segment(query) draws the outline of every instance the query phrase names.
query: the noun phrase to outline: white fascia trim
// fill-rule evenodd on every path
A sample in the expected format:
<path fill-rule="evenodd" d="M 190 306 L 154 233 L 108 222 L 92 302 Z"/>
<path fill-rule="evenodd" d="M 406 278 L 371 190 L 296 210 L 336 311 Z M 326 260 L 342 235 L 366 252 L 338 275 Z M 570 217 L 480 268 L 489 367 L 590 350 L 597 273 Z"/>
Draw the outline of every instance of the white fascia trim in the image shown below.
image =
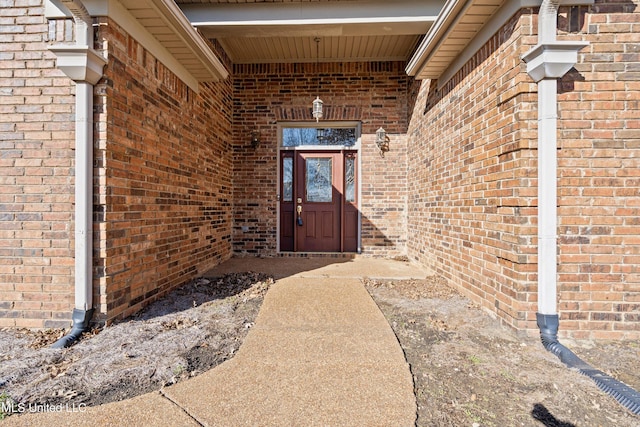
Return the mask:
<path fill-rule="evenodd" d="M 498 31 L 522 8 L 539 7 L 543 0 L 508 0 L 491 18 L 476 35 L 467 46 L 456 58 L 438 78 L 438 89 L 440 89 L 447 81 L 451 79 L 464 64 L 473 57 L 480 48 Z"/>
<path fill-rule="evenodd" d="M 333 25 L 366 24 L 405 23 L 433 22 L 437 19 L 437 15 L 423 15 L 412 17 L 390 17 L 368 18 L 317 18 L 293 21 L 288 19 L 254 20 L 232 21 L 196 21 L 191 24 L 196 27 L 202 27 L 213 26 L 217 27 L 250 26 L 276 26 L 289 25 L 293 26 L 318 25 Z"/>
<path fill-rule="evenodd" d="M 131 15 L 127 9 L 118 0 L 107 0 L 108 4 L 107 16 L 112 19 L 154 56 L 193 90 L 197 93 L 199 92 L 199 82 L 150 32 Z M 87 4 L 90 14 L 94 14 Z"/>
<path fill-rule="evenodd" d="M 472 0 L 462 1 L 464 0 L 447 0 L 440 13 L 437 20 L 427 33 L 414 54 L 409 61 L 405 69 L 406 73 L 410 76 L 418 75 L 432 54 L 446 37 L 452 27 L 460 18 L 471 4 Z"/>
<path fill-rule="evenodd" d="M 331 4 L 320 2 L 245 3 L 187 4 L 182 5 L 181 9 L 190 21 L 197 26 L 206 25 L 223 26 L 246 25 L 291 25 L 367 23 L 402 22 L 420 22 L 437 16 L 443 4 L 443 0 L 369 0 L 367 1 L 347 1 L 335 2 Z"/>
<path fill-rule="evenodd" d="M 61 0 L 45 0 L 45 17 L 48 19 L 54 19 L 73 18 L 72 14 L 68 12 L 67 8 L 63 6 Z M 91 16 L 108 16 L 111 0 L 83 0 L 82 2 Z"/>
<path fill-rule="evenodd" d="M 180 36 L 183 41 L 202 62 L 212 75 L 216 76 L 218 81 L 228 78 L 228 72 L 224 66 L 212 51 L 200 34 L 196 30 L 173 0 L 149 0 L 150 4 L 157 10 L 159 14 L 167 19 L 168 24 L 172 26 L 174 31 Z"/>
<path fill-rule="evenodd" d="M 57 19 L 72 18 L 71 13 L 67 9 L 62 6 L 60 1 L 56 0 L 45 0 L 45 17 L 48 19 Z"/>
<path fill-rule="evenodd" d="M 492 17 L 483 27 L 474 38 L 460 54 L 438 78 L 438 90 L 459 71 L 487 41 L 509 21 L 520 9 L 527 8 L 535 8 L 541 6 L 542 0 L 508 0 Z M 593 4 L 595 0 L 567 0 L 562 2 L 562 6 L 588 5 Z"/>

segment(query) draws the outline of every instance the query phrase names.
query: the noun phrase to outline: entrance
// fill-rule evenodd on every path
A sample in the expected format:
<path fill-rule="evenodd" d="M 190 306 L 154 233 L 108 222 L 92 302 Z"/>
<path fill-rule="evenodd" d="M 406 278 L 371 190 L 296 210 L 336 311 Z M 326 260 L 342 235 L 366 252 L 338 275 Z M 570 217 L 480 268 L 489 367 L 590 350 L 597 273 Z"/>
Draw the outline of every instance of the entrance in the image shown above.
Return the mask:
<path fill-rule="evenodd" d="M 357 150 L 296 150 L 281 152 L 280 161 L 280 250 L 300 252 L 356 252 L 358 248 L 358 234 L 359 224 L 357 190 Z"/>

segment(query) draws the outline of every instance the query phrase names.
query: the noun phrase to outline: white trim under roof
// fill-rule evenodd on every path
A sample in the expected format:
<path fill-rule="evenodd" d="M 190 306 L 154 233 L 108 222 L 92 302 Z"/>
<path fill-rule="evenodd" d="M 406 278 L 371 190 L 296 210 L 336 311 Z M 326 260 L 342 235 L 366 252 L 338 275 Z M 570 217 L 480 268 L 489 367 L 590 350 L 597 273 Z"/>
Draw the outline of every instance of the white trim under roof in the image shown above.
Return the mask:
<path fill-rule="evenodd" d="M 356 24 L 406 22 L 432 22 L 437 16 L 443 3 L 439 0 L 368 0 L 370 1 L 310 2 L 251 3 L 182 4 L 181 9 L 194 26 L 213 26 L 294 25 L 298 26 L 334 24 Z"/>
<path fill-rule="evenodd" d="M 173 0 L 147 0 L 165 20 L 182 40 L 200 60 L 211 76 L 211 80 L 216 81 L 223 80 L 228 77 L 228 72 L 222 63 L 212 51 L 209 46 L 202 37 L 195 29 L 180 9 Z M 140 3 L 142 0 L 127 0 L 125 4 L 133 4 Z M 199 81 L 206 81 L 203 76 Z"/>
<path fill-rule="evenodd" d="M 306 1 L 301 0 L 258 2 L 225 1 L 197 2 L 186 0 L 177 2 L 189 20 L 207 39 L 216 39 L 234 64 L 281 63 L 295 63 L 317 61 L 327 62 L 406 61 L 414 50 L 421 36 L 427 33 L 437 18 L 445 0 L 350 0 Z M 316 52 L 314 38 L 322 38 L 320 52 Z"/>
<path fill-rule="evenodd" d="M 447 68 L 438 78 L 439 89 L 458 72 L 485 43 L 491 39 L 495 33 L 507 23 L 509 19 L 521 9 L 531 7 L 539 7 L 543 0 L 507 0 L 505 4 L 500 8 L 482 28 L 467 46 L 460 54 Z"/>
<path fill-rule="evenodd" d="M 417 79 L 438 79 L 438 84 L 440 88 L 516 13 L 522 8 L 533 7 L 539 7 L 543 0 L 505 0 L 491 0 L 483 2 L 483 6 L 492 5 L 500 7 L 479 30 L 468 38 L 469 42 L 454 58 L 446 57 L 439 57 L 440 50 L 445 40 L 455 32 L 457 26 L 477 0 L 447 0 L 442 12 L 430 30 L 420 44 L 405 69 L 408 75 L 413 76 Z M 564 6 L 586 5 L 593 4 L 594 0 L 563 0 L 560 4 Z"/>
<path fill-rule="evenodd" d="M 228 72 L 224 66 L 208 46 L 203 38 L 182 13 L 173 0 L 125 0 L 121 2 L 117 0 L 83 0 L 84 4 L 91 16 L 106 16 L 112 19 L 193 90 L 199 92 L 199 82 L 210 81 L 219 81 L 227 78 Z M 50 19 L 69 17 L 56 0 L 45 0 L 45 16 Z M 161 20 L 163 30 L 163 41 L 153 34 L 152 22 L 157 23 L 157 19 Z M 133 14 L 142 11 L 146 14 L 150 13 L 152 20 L 137 19 Z M 168 36 L 173 43 L 171 47 L 166 47 L 166 40 Z"/>

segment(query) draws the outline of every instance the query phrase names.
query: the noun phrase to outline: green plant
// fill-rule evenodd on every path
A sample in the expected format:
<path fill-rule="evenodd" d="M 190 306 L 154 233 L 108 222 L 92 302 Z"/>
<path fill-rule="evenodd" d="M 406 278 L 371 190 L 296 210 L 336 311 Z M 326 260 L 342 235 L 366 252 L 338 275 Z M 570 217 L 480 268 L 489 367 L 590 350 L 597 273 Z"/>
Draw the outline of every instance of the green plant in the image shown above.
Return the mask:
<path fill-rule="evenodd" d="M 15 403 L 11 397 L 7 393 L 3 391 L 0 395 L 0 420 L 3 420 L 14 412 Z"/>
<path fill-rule="evenodd" d="M 179 364 L 173 368 L 173 374 L 178 377 L 182 375 L 185 371 L 186 370 L 185 367 L 180 364 Z"/>
<path fill-rule="evenodd" d="M 505 379 L 516 382 L 517 380 L 517 379 L 513 374 L 506 370 L 502 370 L 500 373 Z"/>
<path fill-rule="evenodd" d="M 476 355 L 472 355 L 467 358 L 474 364 L 478 364 L 481 363 L 481 359 L 477 356 Z"/>

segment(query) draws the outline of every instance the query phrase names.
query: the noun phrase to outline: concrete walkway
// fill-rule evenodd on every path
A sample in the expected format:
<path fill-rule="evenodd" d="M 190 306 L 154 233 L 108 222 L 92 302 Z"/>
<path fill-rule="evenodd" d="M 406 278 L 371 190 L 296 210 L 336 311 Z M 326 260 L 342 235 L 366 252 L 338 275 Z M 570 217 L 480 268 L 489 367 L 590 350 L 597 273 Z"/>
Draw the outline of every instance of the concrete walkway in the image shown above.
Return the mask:
<path fill-rule="evenodd" d="M 84 426 L 91 425 L 187 426 L 192 425 L 223 426 L 411 426 L 415 423 L 416 405 L 411 374 L 402 351 L 389 325 L 361 283 L 361 277 L 394 278 L 425 277 L 427 272 L 403 262 L 362 258 L 346 260 L 280 258 L 264 260 L 235 259 L 207 274 L 213 276 L 230 271 L 276 271 L 280 279 L 269 289 L 255 324 L 234 358 L 203 374 L 165 389 L 129 400 L 90 408 L 83 412 L 44 413 L 9 417 L 3 425 L 41 426 L 54 425 Z"/>

